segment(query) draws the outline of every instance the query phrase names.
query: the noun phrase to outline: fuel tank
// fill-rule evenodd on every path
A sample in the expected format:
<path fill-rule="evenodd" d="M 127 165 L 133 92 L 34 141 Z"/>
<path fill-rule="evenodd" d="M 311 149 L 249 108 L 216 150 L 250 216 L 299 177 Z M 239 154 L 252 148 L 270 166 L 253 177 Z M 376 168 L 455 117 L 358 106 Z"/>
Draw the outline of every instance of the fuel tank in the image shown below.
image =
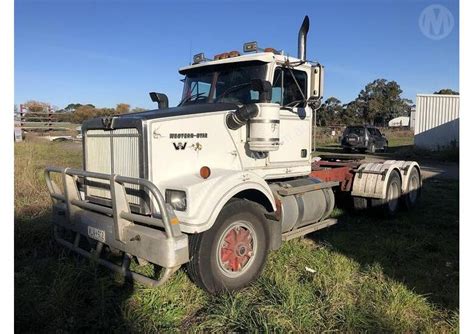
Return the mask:
<path fill-rule="evenodd" d="M 322 189 L 305 192 L 293 195 L 283 196 L 278 193 L 278 189 L 283 188 L 291 188 L 321 183 L 320 179 L 310 178 L 298 179 L 289 181 L 277 182 L 270 185 L 274 195 L 281 203 L 280 215 L 280 219 L 282 226 L 282 232 L 286 232 L 323 220 L 328 217 L 334 208 L 335 202 L 334 194 L 331 188 Z"/>

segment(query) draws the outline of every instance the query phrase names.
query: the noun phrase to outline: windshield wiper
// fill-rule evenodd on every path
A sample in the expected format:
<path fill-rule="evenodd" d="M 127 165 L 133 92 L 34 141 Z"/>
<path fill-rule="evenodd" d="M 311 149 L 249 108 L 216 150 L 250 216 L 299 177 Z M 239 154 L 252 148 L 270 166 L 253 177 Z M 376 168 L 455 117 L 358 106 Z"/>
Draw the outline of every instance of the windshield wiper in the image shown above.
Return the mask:
<path fill-rule="evenodd" d="M 250 86 L 251 84 L 249 81 L 248 83 L 238 84 L 230 87 L 221 94 L 216 98 L 216 102 L 218 101 L 230 93 L 241 89 L 247 86 Z"/>
<path fill-rule="evenodd" d="M 200 92 L 202 93 L 197 93 L 189 96 L 183 99 L 178 105 L 178 106 L 182 106 L 185 103 L 193 99 L 193 98 L 195 99 L 197 99 L 206 93 L 204 92 Z"/>

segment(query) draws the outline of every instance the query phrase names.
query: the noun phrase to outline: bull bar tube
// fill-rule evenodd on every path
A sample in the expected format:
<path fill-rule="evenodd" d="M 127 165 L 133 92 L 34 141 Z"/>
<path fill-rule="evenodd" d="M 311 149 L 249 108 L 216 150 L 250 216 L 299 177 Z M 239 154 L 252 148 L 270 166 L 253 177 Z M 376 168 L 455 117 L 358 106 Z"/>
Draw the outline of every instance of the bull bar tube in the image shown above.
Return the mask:
<path fill-rule="evenodd" d="M 127 177 L 114 174 L 105 174 L 69 168 L 47 167 L 45 171 L 45 180 L 53 202 L 52 222 L 54 226 L 54 236 L 57 242 L 73 251 L 131 279 L 152 287 L 159 286 L 166 282 L 181 265 L 189 261 L 188 236 L 181 233 L 178 220 L 171 206 L 165 202 L 163 196 L 155 184 L 146 179 Z M 109 181 L 112 207 L 99 205 L 82 199 L 77 184 L 78 177 L 99 179 Z M 153 203 L 157 203 L 159 214 L 154 209 L 151 216 L 145 216 L 131 212 L 124 183 L 138 185 L 144 188 Z M 154 279 L 129 270 L 132 256 L 136 256 L 140 260 L 144 260 L 160 266 L 165 269 L 159 279 Z M 104 244 L 123 253 L 123 258 L 121 266 L 100 257 Z M 79 247 L 81 237 L 85 237 L 89 241 L 97 241 L 96 248 L 89 251 Z M 58 226 L 75 232 L 74 242 L 68 241 L 60 236 Z M 52 173 L 61 174 L 63 186 L 62 192 L 57 184 L 51 177 Z"/>

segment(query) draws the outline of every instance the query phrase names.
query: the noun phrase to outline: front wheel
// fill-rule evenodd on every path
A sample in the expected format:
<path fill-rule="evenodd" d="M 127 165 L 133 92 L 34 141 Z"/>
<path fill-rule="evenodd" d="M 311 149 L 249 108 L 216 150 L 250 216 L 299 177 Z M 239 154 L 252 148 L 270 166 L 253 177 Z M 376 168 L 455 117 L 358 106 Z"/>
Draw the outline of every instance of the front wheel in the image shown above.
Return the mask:
<path fill-rule="evenodd" d="M 188 266 L 188 272 L 191 278 L 197 285 L 211 293 L 216 293 L 226 290 L 235 290 L 245 287 L 258 277 L 264 266 L 268 249 L 267 239 L 264 227 L 266 218 L 261 207 L 254 203 L 241 199 L 232 201 L 225 205 L 212 228 L 200 234 L 191 236 L 190 259 Z"/>

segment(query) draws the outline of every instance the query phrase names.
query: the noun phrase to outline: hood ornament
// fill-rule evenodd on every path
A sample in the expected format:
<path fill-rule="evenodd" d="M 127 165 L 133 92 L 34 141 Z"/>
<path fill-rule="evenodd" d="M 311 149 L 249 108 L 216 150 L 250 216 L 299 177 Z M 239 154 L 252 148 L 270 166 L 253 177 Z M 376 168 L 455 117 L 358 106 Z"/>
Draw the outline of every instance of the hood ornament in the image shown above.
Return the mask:
<path fill-rule="evenodd" d="M 112 116 L 105 116 L 107 117 L 102 117 L 102 119 L 101 119 L 103 127 L 108 130 L 112 130 L 113 129 L 113 125 L 114 117 Z"/>

